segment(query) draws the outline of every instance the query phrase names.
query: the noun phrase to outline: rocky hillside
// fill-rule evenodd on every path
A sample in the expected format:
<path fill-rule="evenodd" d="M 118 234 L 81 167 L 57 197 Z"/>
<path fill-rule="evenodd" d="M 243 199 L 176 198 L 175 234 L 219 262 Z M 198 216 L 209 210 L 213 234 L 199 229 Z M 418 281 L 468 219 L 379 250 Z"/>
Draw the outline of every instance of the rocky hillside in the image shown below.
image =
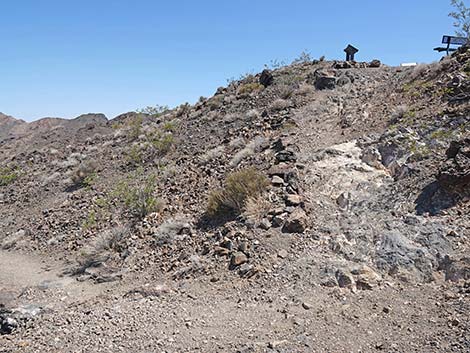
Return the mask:
<path fill-rule="evenodd" d="M 101 114 L 88 114 L 72 120 L 46 119 L 28 124 L 0 114 L 0 255 L 10 272 L 18 271 L 19 282 L 0 274 L 0 343 L 5 343 L 5 351 L 196 351 L 282 352 L 315 351 L 465 351 L 470 349 L 469 327 L 470 247 L 470 78 L 470 51 L 463 49 L 438 63 L 410 68 L 386 67 L 376 60 L 370 63 L 305 61 L 243 78 L 217 90 L 216 95 L 171 110 L 149 109 L 142 113 L 127 113 L 109 121 Z M 32 277 L 28 273 L 42 261 L 53 271 Z M 130 325 L 128 334 L 123 335 L 119 327 Z"/>

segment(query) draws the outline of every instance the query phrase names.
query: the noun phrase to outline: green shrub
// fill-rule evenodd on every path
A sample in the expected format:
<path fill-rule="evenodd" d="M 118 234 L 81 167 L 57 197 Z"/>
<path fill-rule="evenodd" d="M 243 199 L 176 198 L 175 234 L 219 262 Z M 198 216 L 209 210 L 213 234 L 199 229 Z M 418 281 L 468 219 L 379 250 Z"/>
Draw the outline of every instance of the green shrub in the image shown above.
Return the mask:
<path fill-rule="evenodd" d="M 143 164 L 145 160 L 145 149 L 143 146 L 139 145 L 132 145 L 127 151 L 125 155 L 125 160 L 126 158 L 127 163 L 133 166 L 139 166 Z"/>
<path fill-rule="evenodd" d="M 82 224 L 82 228 L 86 231 L 87 230 L 93 229 L 97 224 L 97 216 L 95 211 L 93 210 L 88 214 L 87 219 L 84 220 Z"/>
<path fill-rule="evenodd" d="M 154 131 L 153 133 L 148 136 L 149 141 L 153 148 L 154 148 L 154 152 L 158 155 L 163 155 L 169 152 L 174 143 L 174 138 L 173 134 L 169 133 L 164 133 L 160 131 Z"/>
<path fill-rule="evenodd" d="M 128 180 L 124 180 L 118 183 L 114 191 L 112 192 L 111 197 L 128 213 L 132 216 L 138 219 L 142 219 L 150 213 L 157 211 L 161 208 L 162 204 L 160 200 L 153 195 L 156 188 L 156 177 L 152 175 L 146 178 L 143 182 L 133 186 Z"/>
<path fill-rule="evenodd" d="M 20 169 L 6 166 L 4 167 L 0 167 L 0 186 L 6 186 L 12 183 L 16 180 L 17 180 L 20 174 L 19 170 Z"/>
<path fill-rule="evenodd" d="M 139 114 L 133 118 L 130 122 L 129 125 L 130 127 L 129 136 L 131 140 L 135 140 L 142 134 L 142 130 L 143 118 L 141 114 Z"/>
<path fill-rule="evenodd" d="M 137 110 L 138 113 L 140 113 L 153 116 L 153 117 L 157 117 L 163 114 L 164 114 L 170 110 L 168 106 L 164 105 L 157 105 L 153 106 L 148 106 L 144 108 Z"/>
<path fill-rule="evenodd" d="M 207 104 L 211 111 L 216 110 L 223 106 L 224 100 L 224 96 L 220 94 L 221 95 L 216 95 L 210 98 L 207 102 Z"/>
<path fill-rule="evenodd" d="M 179 123 L 178 119 L 173 119 L 175 120 L 172 120 L 164 122 L 162 127 L 164 131 L 170 132 L 174 132 L 177 128 L 179 124 Z"/>
<path fill-rule="evenodd" d="M 254 168 L 248 168 L 230 174 L 226 179 L 225 188 L 213 191 L 209 196 L 207 208 L 207 214 L 210 216 L 214 216 L 223 213 L 228 213 L 241 214 L 245 207 L 246 203 L 249 198 L 256 198 L 266 191 L 269 184 L 269 182 L 267 178 Z"/>
<path fill-rule="evenodd" d="M 147 141 L 141 143 L 132 145 L 126 152 L 125 157 L 127 163 L 135 167 L 142 166 L 146 161 L 151 161 L 156 157 L 160 157 L 168 153 L 171 149 L 175 142 L 174 135 L 170 132 L 163 132 L 159 130 L 155 130 L 144 135 L 146 140 Z M 170 124 L 163 127 L 166 131 L 176 128 L 176 122 L 167 122 Z"/>
<path fill-rule="evenodd" d="M 261 84 L 257 82 L 253 82 L 255 83 L 246 83 L 241 85 L 238 89 L 238 94 L 241 95 L 246 95 L 251 94 L 251 93 L 256 91 L 260 91 L 264 89 L 264 86 Z"/>

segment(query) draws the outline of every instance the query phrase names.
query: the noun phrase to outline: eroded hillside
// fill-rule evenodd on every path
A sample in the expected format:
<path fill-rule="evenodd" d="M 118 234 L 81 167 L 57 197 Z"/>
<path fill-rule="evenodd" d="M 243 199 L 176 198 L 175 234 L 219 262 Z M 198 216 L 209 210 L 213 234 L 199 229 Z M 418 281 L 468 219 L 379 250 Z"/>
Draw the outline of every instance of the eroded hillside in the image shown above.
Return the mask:
<path fill-rule="evenodd" d="M 470 347 L 468 316 L 470 279 L 469 235 L 470 135 L 468 66 L 470 53 L 463 49 L 438 63 L 408 68 L 387 67 L 376 61 L 369 63 L 305 61 L 232 82 L 193 106 L 183 105 L 171 111 L 159 110 L 124 114 L 110 121 L 98 114 L 88 114 L 71 121 L 48 119 L 28 124 L 5 117 L 5 131 L 0 136 L 0 255 L 7 264 L 17 260 L 20 281 L 0 276 L 0 313 L 5 351 L 169 351 L 309 352 L 342 351 L 467 351 Z M 42 260 L 48 269 L 30 279 L 28 275 Z"/>

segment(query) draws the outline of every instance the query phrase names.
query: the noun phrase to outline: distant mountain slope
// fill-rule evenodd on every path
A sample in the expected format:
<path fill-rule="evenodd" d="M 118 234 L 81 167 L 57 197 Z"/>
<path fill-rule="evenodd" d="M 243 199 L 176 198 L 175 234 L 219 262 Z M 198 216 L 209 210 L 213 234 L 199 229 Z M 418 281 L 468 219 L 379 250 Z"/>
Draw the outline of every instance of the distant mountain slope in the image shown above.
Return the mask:
<path fill-rule="evenodd" d="M 23 120 L 16 119 L 10 116 L 0 113 L 0 141 L 4 140 L 10 136 L 10 133 L 20 126 L 26 124 Z"/>

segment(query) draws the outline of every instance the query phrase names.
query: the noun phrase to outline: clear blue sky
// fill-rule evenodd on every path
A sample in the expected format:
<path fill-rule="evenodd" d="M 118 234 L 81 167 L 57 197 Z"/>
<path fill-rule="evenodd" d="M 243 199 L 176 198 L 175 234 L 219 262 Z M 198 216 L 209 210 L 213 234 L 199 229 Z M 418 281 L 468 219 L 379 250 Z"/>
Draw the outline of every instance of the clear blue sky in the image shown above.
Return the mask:
<path fill-rule="evenodd" d="M 125 0 L 0 0 L 0 112 L 28 120 L 49 116 L 72 118 L 86 112 L 104 112 L 110 119 L 120 113 L 155 104 L 175 106 L 186 101 L 193 102 L 201 96 L 211 96 L 218 86 L 225 85 L 227 79 L 248 72 L 257 72 L 273 59 L 289 62 L 306 48 L 315 58 L 324 55 L 329 59 L 343 58 L 343 49 L 349 42 L 360 49 L 356 60 L 379 59 L 386 63 L 395 65 L 401 62 L 432 62 L 441 57 L 431 49 L 440 44 L 442 34 L 453 34 L 452 20 L 446 16 L 451 9 L 448 0 L 354 0 L 317 1 L 307 0 L 243 0 L 229 1 L 195 0 L 191 1 Z"/>

